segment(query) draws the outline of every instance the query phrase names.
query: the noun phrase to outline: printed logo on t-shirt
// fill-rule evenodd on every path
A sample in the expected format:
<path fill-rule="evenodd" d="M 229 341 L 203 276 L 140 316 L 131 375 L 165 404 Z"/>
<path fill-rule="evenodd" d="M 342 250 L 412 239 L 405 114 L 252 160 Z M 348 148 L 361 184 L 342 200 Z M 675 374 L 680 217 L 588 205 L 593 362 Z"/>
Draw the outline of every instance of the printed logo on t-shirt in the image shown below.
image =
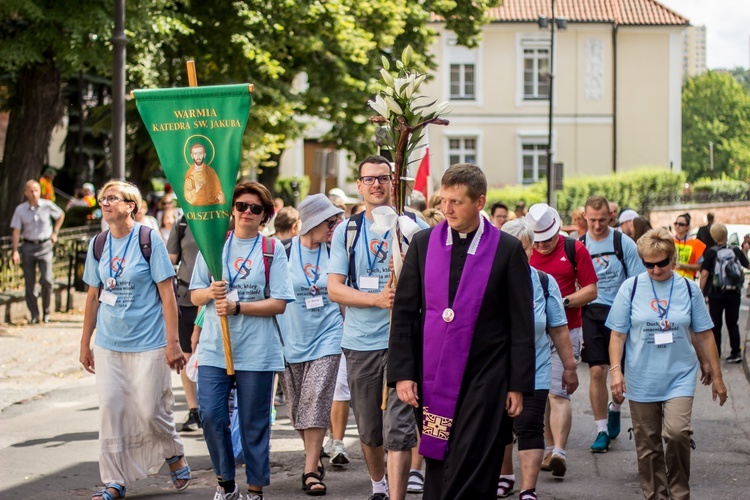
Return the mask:
<path fill-rule="evenodd" d="M 561 262 L 567 262 L 567 260 L 565 256 L 562 256 L 560 259 Z"/>
<path fill-rule="evenodd" d="M 312 265 L 314 264 L 309 263 L 304 265 L 304 272 L 307 277 L 316 280 L 318 279 L 320 272 L 320 271 L 319 267 Z"/>
<path fill-rule="evenodd" d="M 660 318 L 665 316 L 668 305 L 668 301 L 662 299 L 656 300 L 658 299 L 652 299 L 650 305 L 651 309 L 659 314 Z"/>
<path fill-rule="evenodd" d="M 595 261 L 601 266 L 603 270 L 606 270 L 609 266 L 609 262 L 610 264 L 609 258 L 606 256 L 596 256 Z"/>
<path fill-rule="evenodd" d="M 369 248 L 371 253 L 376 256 L 376 260 L 378 263 L 382 263 L 386 260 L 388 253 L 388 242 L 383 240 L 375 239 L 371 239 L 369 243 Z"/>
<path fill-rule="evenodd" d="M 113 257 L 110 264 L 112 271 L 115 271 L 116 273 L 113 278 L 119 278 L 122 274 L 126 264 L 126 259 L 118 257 Z"/>
<path fill-rule="evenodd" d="M 250 259 L 245 260 L 242 258 L 237 258 L 234 262 L 234 269 L 239 273 L 240 279 L 246 278 L 250 272 L 252 268 L 252 260 Z"/>

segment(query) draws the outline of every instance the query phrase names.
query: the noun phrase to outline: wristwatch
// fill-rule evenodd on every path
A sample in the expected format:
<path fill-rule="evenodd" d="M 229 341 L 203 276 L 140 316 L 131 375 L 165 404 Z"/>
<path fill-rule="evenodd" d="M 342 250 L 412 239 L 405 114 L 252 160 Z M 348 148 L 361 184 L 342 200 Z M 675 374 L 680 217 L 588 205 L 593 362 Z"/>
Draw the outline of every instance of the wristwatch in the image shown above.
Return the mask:
<path fill-rule="evenodd" d="M 570 300 L 568 297 L 564 297 L 562 301 L 564 308 L 568 308 L 570 305 Z"/>
<path fill-rule="evenodd" d="M 233 314 L 233 316 L 238 316 L 240 313 L 240 303 L 239 301 L 235 301 L 236 310 L 235 311 Z"/>

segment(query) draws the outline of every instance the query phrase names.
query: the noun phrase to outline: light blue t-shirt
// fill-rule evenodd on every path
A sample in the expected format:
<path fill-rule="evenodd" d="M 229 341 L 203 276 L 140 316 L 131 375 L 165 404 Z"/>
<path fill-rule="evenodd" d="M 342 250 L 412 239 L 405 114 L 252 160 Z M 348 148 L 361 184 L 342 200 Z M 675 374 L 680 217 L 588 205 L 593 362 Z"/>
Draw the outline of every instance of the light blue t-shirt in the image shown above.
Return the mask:
<path fill-rule="evenodd" d="M 289 271 L 296 299 L 294 303 L 288 305 L 284 315 L 278 316 L 284 338 L 284 355 L 288 363 L 300 363 L 317 359 L 325 356 L 341 354 L 341 341 L 343 330 L 343 320 L 339 305 L 328 300 L 327 273 L 329 258 L 327 246 L 323 244 L 313 251 L 300 244 L 300 237 L 294 237 L 291 243 L 289 259 Z M 323 306 L 308 308 L 305 299 L 312 299 L 311 286 L 317 287 L 318 291 L 316 296 L 322 298 Z"/>
<path fill-rule="evenodd" d="M 674 286 L 671 303 L 669 299 L 672 281 L 653 281 L 654 288 L 647 273 L 643 273 L 638 276 L 637 288 L 631 305 L 634 278 L 628 279 L 620 289 L 605 324 L 614 331 L 627 334 L 625 363 L 626 397 L 637 402 L 659 402 L 678 397 L 693 397 L 699 365 L 692 343 L 690 329 L 696 332 L 709 331 L 713 326 L 698 285 L 673 273 Z M 661 332 L 659 310 L 663 311 L 668 307 L 667 319 L 672 325 L 673 343 L 656 345 L 654 335 Z M 688 285 L 692 290 L 692 302 L 688 291 Z M 654 298 L 654 289 L 658 300 Z"/>
<path fill-rule="evenodd" d="M 235 369 L 243 371 L 280 371 L 284 369 L 283 355 L 280 334 L 272 317 L 240 315 L 229 315 L 228 320 Z M 262 245 L 262 235 L 255 238 L 247 239 L 232 237 L 225 242 L 222 254 L 222 279 L 231 284 L 228 291 L 237 290 L 241 302 L 264 301 L 265 273 Z M 212 299 L 206 306 L 203 328 L 200 339 L 199 365 L 226 368 L 226 363 L 219 317 L 216 313 L 215 303 Z M 274 256 L 270 271 L 270 298 L 292 302 L 294 297 L 288 271 L 286 254 L 278 239 L 275 243 Z M 190 290 L 208 288 L 211 282 L 209 270 L 203 257 L 199 252 L 190 284 Z"/>
<path fill-rule="evenodd" d="M 369 351 L 386 349 L 388 345 L 390 318 L 390 310 L 374 307 L 347 307 L 344 322 L 344 327 L 341 347 L 357 351 Z M 360 291 L 370 293 L 380 293 L 390 278 L 389 264 L 391 255 L 391 235 L 382 238 L 371 230 L 373 222 L 363 216 L 364 224 L 359 230 L 359 235 L 353 249 L 358 285 L 362 285 L 359 277 L 366 276 L 378 277 L 378 289 L 364 289 L 359 286 Z M 331 251 L 328 274 L 349 275 L 349 257 L 346 247 L 346 234 L 349 218 L 336 227 L 331 244 Z M 416 223 L 423 229 L 430 227 L 423 221 L 417 218 Z"/>
<path fill-rule="evenodd" d="M 166 332 L 162 304 L 156 284 L 173 277 L 175 273 L 162 239 L 158 232 L 152 230 L 150 234 L 152 252 L 149 264 L 143 257 L 139 239 L 140 224 L 135 222 L 129 235 L 122 238 L 115 238 L 109 233 L 105 241 L 100 261 L 97 263 L 93 255 L 94 246 L 93 239 L 89 246 L 83 279 L 88 285 L 105 290 L 107 279 L 111 277 L 116 280 L 116 286 L 110 291 L 118 298 L 113 306 L 100 302 L 97 315 L 95 346 L 119 352 L 143 352 L 166 347 Z"/>
<path fill-rule="evenodd" d="M 603 241 L 594 241 L 590 234 L 586 236 L 586 247 L 591 255 L 593 264 L 598 278 L 597 288 L 598 292 L 597 298 L 591 303 L 611 306 L 622 283 L 628 278 L 645 272 L 645 268 L 642 263 L 637 251 L 637 247 L 634 241 L 626 235 L 622 233 L 622 247 L 623 255 L 627 268 L 627 276 L 620 261 L 614 253 L 614 230 L 610 228 L 608 236 Z M 593 256 L 603 253 L 610 253 L 610 255 L 604 255 L 597 257 Z"/>
<path fill-rule="evenodd" d="M 544 293 L 537 270 L 531 267 L 531 279 L 534 292 L 535 343 L 536 360 L 535 375 L 535 390 L 549 390 L 551 386 L 551 354 L 550 339 L 547 333 L 547 327 L 556 327 L 567 325 L 567 321 L 558 284 L 553 276 L 549 274 L 548 291 L 549 295 L 545 305 Z"/>

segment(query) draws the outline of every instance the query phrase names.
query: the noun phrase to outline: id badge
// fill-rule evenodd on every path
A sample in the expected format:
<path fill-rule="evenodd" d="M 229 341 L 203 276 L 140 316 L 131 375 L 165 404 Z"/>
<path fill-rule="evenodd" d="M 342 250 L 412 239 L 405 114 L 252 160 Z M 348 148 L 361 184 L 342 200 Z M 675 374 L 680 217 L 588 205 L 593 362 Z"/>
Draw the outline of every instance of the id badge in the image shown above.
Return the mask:
<path fill-rule="evenodd" d="M 662 332 L 654 334 L 654 341 L 655 345 L 662 345 L 674 343 L 673 334 L 672 330 L 667 332 Z"/>
<path fill-rule="evenodd" d="M 314 309 L 319 308 L 324 306 L 323 297 L 321 296 L 316 296 L 308 298 L 305 299 L 305 303 L 306 309 Z"/>
<path fill-rule="evenodd" d="M 376 276 L 359 276 L 359 288 L 365 290 L 379 290 L 379 278 Z"/>
<path fill-rule="evenodd" d="M 241 299 L 239 299 L 238 291 L 236 288 L 227 294 L 226 298 L 231 301 L 233 302 L 237 302 Z"/>
<path fill-rule="evenodd" d="M 109 291 L 105 290 L 103 290 L 100 295 L 99 300 L 103 303 L 110 306 L 114 306 L 117 300 L 117 296 L 113 293 Z"/>

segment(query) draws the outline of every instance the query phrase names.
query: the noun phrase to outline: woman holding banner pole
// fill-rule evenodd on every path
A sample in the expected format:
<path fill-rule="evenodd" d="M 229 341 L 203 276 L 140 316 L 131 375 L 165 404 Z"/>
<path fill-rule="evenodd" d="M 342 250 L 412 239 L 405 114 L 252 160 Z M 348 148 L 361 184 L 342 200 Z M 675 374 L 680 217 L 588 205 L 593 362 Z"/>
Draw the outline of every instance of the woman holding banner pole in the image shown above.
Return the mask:
<path fill-rule="evenodd" d="M 239 488 L 235 482 L 235 464 L 230 432 L 228 403 L 231 390 L 236 383 L 243 453 L 245 458 L 249 500 L 262 500 L 262 489 L 270 483 L 270 429 L 269 406 L 272 396 L 274 373 L 284 369 L 281 338 L 274 316 L 285 311 L 287 302 L 294 300 L 284 247 L 259 234 L 260 225 L 267 222 L 273 214 L 273 202 L 270 192 L 258 182 L 242 182 L 235 187 L 232 203 L 232 216 L 234 227 L 223 247 L 223 276 L 213 281 L 203 256 L 198 254 L 190 286 L 192 303 L 199 306 L 206 305 L 205 321 L 200 341 L 197 388 L 198 404 L 204 435 L 218 483 L 214 500 L 234 500 L 240 498 Z M 230 376 L 227 372 L 219 315 L 228 317 L 235 374 Z"/>
<path fill-rule="evenodd" d="M 170 367 L 179 371 L 186 365 L 177 335 L 177 309 L 172 282 L 175 273 L 159 233 L 150 229 L 142 236 L 142 226 L 134 220 L 142 199 L 137 186 L 124 181 L 109 181 L 102 190 L 98 201 L 109 230 L 98 235 L 90 244 L 85 267 L 84 280 L 89 286 L 85 306 L 80 361 L 86 370 L 95 374 L 101 414 L 99 437 L 100 449 L 99 465 L 101 477 L 106 486 L 93 496 L 92 500 L 109 500 L 125 498 L 125 485 L 158 471 L 166 461 L 170 470 L 175 488 L 180 491 L 187 488 L 191 479 L 190 469 L 184 457 L 183 443 L 174 428 L 173 407 Z M 149 254 L 139 241 L 141 237 L 149 237 L 151 245 Z M 94 329 L 96 329 L 95 348 L 90 348 Z"/>

